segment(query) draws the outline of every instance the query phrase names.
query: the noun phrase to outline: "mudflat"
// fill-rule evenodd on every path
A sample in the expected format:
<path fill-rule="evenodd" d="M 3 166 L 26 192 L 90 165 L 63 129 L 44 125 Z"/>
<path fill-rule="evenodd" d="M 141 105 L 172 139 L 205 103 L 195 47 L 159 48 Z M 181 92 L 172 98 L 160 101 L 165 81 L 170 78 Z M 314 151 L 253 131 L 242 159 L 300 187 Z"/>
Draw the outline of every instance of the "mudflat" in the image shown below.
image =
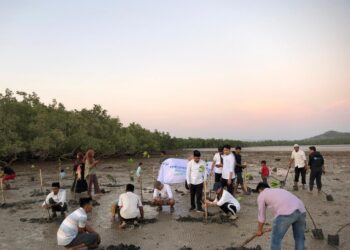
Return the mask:
<path fill-rule="evenodd" d="M 101 187 L 110 192 L 103 195 L 93 197 L 96 201 L 93 212 L 89 216 L 89 222 L 100 233 L 102 240 L 101 249 L 123 249 L 121 244 L 128 245 L 133 245 L 131 249 L 164 249 L 168 250 L 191 249 L 236 249 L 256 232 L 257 224 L 257 207 L 256 202 L 257 194 L 245 195 L 239 194 L 241 202 L 241 210 L 236 221 L 230 222 L 221 217 L 218 208 L 209 208 L 209 217 L 206 223 L 202 214 L 188 211 L 190 198 L 188 192 L 182 184 L 172 186 L 176 201 L 175 212 L 170 214 L 169 208 L 165 207 L 162 212 L 157 212 L 155 207 L 149 205 L 152 195 L 154 172 L 156 178 L 159 168 L 159 158 L 154 156 L 149 159 L 135 159 L 133 164 L 127 159 L 115 159 L 103 160 L 99 166 L 97 173 Z M 57 246 L 56 235 L 61 219 L 49 220 L 47 211 L 40 208 L 45 196 L 40 193 L 39 167 L 43 170 L 44 192 L 50 189 L 51 182 L 58 180 L 58 165 L 53 162 L 35 163 L 35 168 L 31 168 L 31 164 L 21 163 L 13 166 L 17 173 L 17 178 L 11 185 L 12 189 L 4 191 L 6 202 L 0 209 L 0 249 L 4 250 L 41 249 L 64 249 Z M 313 224 L 308 216 L 305 236 L 307 250 L 335 249 L 327 244 L 327 234 L 334 234 L 343 225 L 350 222 L 349 212 L 350 202 L 349 196 L 350 172 L 350 151 L 328 151 L 323 153 L 326 163 L 326 173 L 323 177 L 324 191 L 333 196 L 334 201 L 327 201 L 325 194 L 318 195 L 316 190 L 310 194 L 306 190 L 292 191 L 294 170 L 290 173 L 285 188 L 296 194 L 302 199 L 312 215 L 318 227 L 322 229 L 326 239 L 322 240 L 314 239 L 312 234 Z M 139 161 L 143 161 L 143 196 L 146 222 L 137 227 L 131 225 L 124 230 L 118 229 L 118 222 L 111 220 L 110 208 L 112 203 L 125 189 L 125 184 L 130 183 L 130 171 L 135 170 Z M 270 168 L 286 169 L 291 152 L 284 151 L 242 150 L 243 161 L 248 163 L 248 171 L 254 178 L 247 184 L 253 189 L 260 180 L 259 172 L 261 160 L 266 160 Z M 70 187 L 73 181 L 71 173 L 72 169 L 72 162 L 67 161 L 62 164 L 68 176 L 60 182 L 67 191 L 68 201 L 74 197 L 70 192 Z M 259 245 L 263 249 L 269 248 L 270 233 L 266 233 L 262 237 L 256 238 L 247 245 L 247 249 L 255 249 Z M 340 232 L 340 249 L 350 249 L 349 226 Z M 291 228 L 283 239 L 283 249 L 295 249 Z M 191 152 L 185 150 L 169 156 L 176 158 L 187 158 Z M 204 151 L 202 159 L 211 160 L 214 152 Z M 77 204 L 71 200 L 69 207 L 69 213 L 77 209 Z M 273 215 L 269 212 L 267 221 L 271 226 Z M 136 193 L 140 194 L 140 186 L 135 179 Z M 272 173 L 276 178 L 282 180 L 283 176 Z M 269 183 L 274 179 L 270 178 Z"/>

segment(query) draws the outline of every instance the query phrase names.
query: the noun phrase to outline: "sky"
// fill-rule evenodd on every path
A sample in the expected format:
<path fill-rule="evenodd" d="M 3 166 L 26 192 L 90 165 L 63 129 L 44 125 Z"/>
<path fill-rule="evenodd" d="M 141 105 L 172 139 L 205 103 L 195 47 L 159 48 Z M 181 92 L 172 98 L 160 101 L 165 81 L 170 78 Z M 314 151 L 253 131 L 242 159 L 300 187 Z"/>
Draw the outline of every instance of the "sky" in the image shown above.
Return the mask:
<path fill-rule="evenodd" d="M 350 1 L 296 0 L 291 1 L 175 0 L 142 1 L 130 0 L 97 1 L 85 0 L 35 1 L 0 0 L 0 92 L 4 92 L 6 88 L 16 91 L 36 92 L 44 103 L 50 103 L 54 98 L 63 103 L 67 109 L 92 108 L 93 104 L 100 104 L 114 117 L 119 117 L 124 126 L 134 121 L 147 128 L 170 132 L 174 136 L 183 137 L 222 138 L 248 140 L 279 139 L 298 139 L 310 137 L 329 130 L 350 131 Z"/>

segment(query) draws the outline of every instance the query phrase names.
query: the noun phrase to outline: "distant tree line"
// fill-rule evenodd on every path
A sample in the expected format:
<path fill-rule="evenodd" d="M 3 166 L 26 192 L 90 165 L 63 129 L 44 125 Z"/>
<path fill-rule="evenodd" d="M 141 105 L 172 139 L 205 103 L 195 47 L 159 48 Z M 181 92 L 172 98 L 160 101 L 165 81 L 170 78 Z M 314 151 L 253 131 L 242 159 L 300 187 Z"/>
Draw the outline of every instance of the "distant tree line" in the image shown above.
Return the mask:
<path fill-rule="evenodd" d="M 39 96 L 34 92 L 30 94 L 18 91 L 15 93 L 7 88 L 4 94 L 0 93 L 0 159 L 9 161 L 15 157 L 22 159 L 51 159 L 79 151 L 85 151 L 90 148 L 94 148 L 98 155 L 114 156 L 123 155 L 135 155 L 146 151 L 151 153 L 162 150 L 173 150 L 187 148 L 215 148 L 220 145 L 226 144 L 243 146 L 290 145 L 296 142 L 302 144 L 310 144 L 306 141 L 276 141 L 244 142 L 237 140 L 186 138 L 188 139 L 172 137 L 169 133 L 149 130 L 136 123 L 132 123 L 128 126 L 123 126 L 119 119 L 111 117 L 100 105 L 94 105 L 92 109 L 87 109 L 68 111 L 63 104 L 53 100 L 51 104 L 47 105 L 40 101 Z M 313 142 L 315 144 L 345 144 L 350 143 L 349 138 L 345 140 Z"/>
<path fill-rule="evenodd" d="M 170 150 L 186 148 L 197 148 L 216 147 L 225 143 L 229 143 L 233 145 L 241 144 L 241 141 L 227 140 L 190 138 L 186 139 L 172 137 L 169 133 L 147 130 L 137 123 L 132 123 L 128 126 L 123 126 L 119 119 L 110 117 L 104 109 L 99 105 L 94 105 L 92 109 L 86 109 L 69 111 L 65 109 L 64 105 L 54 100 L 48 106 L 41 102 L 39 96 L 35 93 L 30 94 L 17 91 L 16 94 L 7 88 L 4 94 L 0 94 L 0 159 L 9 160 L 14 157 L 22 159 L 45 159 L 56 158 L 71 152 L 82 151 L 92 148 L 100 155 L 106 155 L 110 156 L 114 155 L 137 154 L 145 151 L 152 152 L 163 150 Z"/>

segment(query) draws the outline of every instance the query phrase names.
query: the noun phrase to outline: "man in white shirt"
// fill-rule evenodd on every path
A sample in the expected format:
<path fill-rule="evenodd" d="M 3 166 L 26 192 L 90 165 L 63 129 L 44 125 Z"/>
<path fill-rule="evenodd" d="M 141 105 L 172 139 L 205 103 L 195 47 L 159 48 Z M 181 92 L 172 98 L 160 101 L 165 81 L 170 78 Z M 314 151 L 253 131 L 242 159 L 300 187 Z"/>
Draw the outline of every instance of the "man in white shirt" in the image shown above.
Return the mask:
<path fill-rule="evenodd" d="M 224 190 L 222 184 L 218 182 L 214 184 L 213 190 L 216 192 L 217 196 L 213 202 L 206 200 L 206 206 L 214 206 L 216 205 L 220 207 L 230 219 L 234 220 L 238 218 L 237 217 L 236 213 L 240 211 L 240 205 L 238 201 L 233 197 L 233 195 L 228 192 L 229 191 Z"/>
<path fill-rule="evenodd" d="M 60 189 L 60 184 L 59 182 L 56 182 L 52 183 L 52 192 L 48 194 L 45 200 L 42 205 L 42 207 L 46 209 L 50 209 L 51 207 L 53 214 L 53 218 L 56 218 L 57 216 L 56 212 L 61 212 L 61 216 L 65 218 L 65 212 L 67 209 L 66 195 L 66 191 L 62 189 Z"/>
<path fill-rule="evenodd" d="M 133 193 L 134 191 L 134 185 L 130 184 L 126 184 L 126 193 L 121 194 L 118 201 L 120 222 L 121 222 L 120 228 L 124 229 L 129 221 L 134 223 L 134 225 L 138 225 L 138 217 L 140 216 L 141 221 L 144 217 L 144 212 L 141 200 L 140 199 L 137 195 Z"/>
<path fill-rule="evenodd" d="M 300 150 L 300 148 L 298 144 L 296 144 L 295 143 L 293 152 L 292 152 L 289 164 L 289 168 L 291 168 L 292 163 L 294 162 L 295 169 L 294 188 L 293 186 L 294 190 L 298 190 L 299 175 L 301 175 L 302 179 L 302 185 L 303 189 L 305 189 L 306 179 L 306 175 L 307 161 L 306 156 L 304 151 Z"/>
<path fill-rule="evenodd" d="M 197 205 L 197 212 L 204 212 L 203 208 L 202 207 L 202 200 L 203 184 L 207 179 L 206 167 L 206 163 L 202 160 L 200 159 L 201 155 L 201 153 L 197 150 L 196 149 L 193 153 L 193 160 L 189 161 L 187 165 L 186 180 L 190 190 L 191 202 L 191 206 L 190 211 L 194 211 L 196 209 L 196 205 Z M 195 197 L 196 199 L 196 204 L 195 202 Z"/>
<path fill-rule="evenodd" d="M 215 174 L 215 182 L 219 182 L 221 181 L 222 173 L 223 161 L 222 157 L 223 151 L 223 147 L 218 147 L 218 152 L 214 155 L 210 174 L 212 176 L 214 172 Z"/>
<path fill-rule="evenodd" d="M 235 158 L 232 152 L 231 153 L 231 149 L 230 145 L 225 145 L 223 148 L 223 162 L 222 175 L 221 182 L 223 187 L 227 187 L 227 191 L 231 194 L 233 195 L 233 185 L 235 176 L 235 172 L 234 171 L 236 163 Z"/>
<path fill-rule="evenodd" d="M 174 212 L 174 206 L 175 202 L 172 191 L 170 185 L 161 183 L 160 181 L 156 181 L 154 185 L 153 202 L 153 204 L 158 206 L 158 211 L 162 211 L 162 206 L 165 205 L 169 205 L 170 207 L 170 212 Z"/>
<path fill-rule="evenodd" d="M 58 230 L 57 235 L 57 242 L 59 246 L 63 246 L 68 249 L 93 249 L 97 248 L 101 240 L 99 234 L 95 232 L 93 228 L 87 225 L 87 213 L 90 213 L 92 210 L 91 198 L 80 198 L 80 208 L 76 210 L 72 213 L 63 221 Z"/>

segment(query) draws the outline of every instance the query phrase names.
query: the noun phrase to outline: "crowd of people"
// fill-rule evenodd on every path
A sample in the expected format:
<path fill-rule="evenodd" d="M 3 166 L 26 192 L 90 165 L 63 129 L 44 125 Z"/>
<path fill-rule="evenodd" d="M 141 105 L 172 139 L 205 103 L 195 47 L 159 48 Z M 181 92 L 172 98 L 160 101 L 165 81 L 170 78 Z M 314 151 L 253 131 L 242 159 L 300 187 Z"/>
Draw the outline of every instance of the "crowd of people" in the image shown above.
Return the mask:
<path fill-rule="evenodd" d="M 242 163 L 241 147 L 237 146 L 233 152 L 229 144 L 218 148 L 218 152 L 214 156 L 209 174 L 206 168 L 206 162 L 201 159 L 201 151 L 195 150 L 187 165 L 186 176 L 186 182 L 190 195 L 190 212 L 204 213 L 208 207 L 218 206 L 229 219 L 236 220 L 238 212 L 242 211 L 241 205 L 236 198 L 240 188 L 245 195 L 249 195 L 248 190 L 258 193 L 257 203 L 258 215 L 257 236 L 261 236 L 264 232 L 272 230 L 270 249 L 275 250 L 281 249 L 281 242 L 289 227 L 292 227 L 295 241 L 295 249 L 299 250 L 304 249 L 305 209 L 303 202 L 292 193 L 280 188 L 270 188 L 268 179 L 270 172 L 265 160 L 261 161 L 261 181 L 254 190 L 248 188 L 243 173 L 248 164 Z M 85 155 L 78 153 L 74 166 L 74 180 L 71 191 L 80 194 L 80 207 L 65 218 L 57 232 L 57 241 L 59 245 L 71 250 L 85 248 L 92 249 L 100 244 L 101 238 L 87 222 L 87 214 L 92 211 L 92 189 L 97 196 L 101 191 L 99 187 L 96 171 L 99 161 L 95 160 L 93 150 L 88 150 Z M 325 171 L 323 158 L 314 146 L 310 147 L 309 161 L 306 160 L 306 154 L 300 149 L 299 145 L 294 145 L 294 149 L 290 157 L 289 168 L 294 164 L 295 171 L 294 182 L 294 190 L 298 190 L 299 175 L 301 176 L 302 186 L 305 190 L 306 180 L 306 173 L 311 170 L 309 186 L 309 191 L 313 190 L 315 179 L 319 192 L 322 188 L 321 177 Z M 112 220 L 118 217 L 120 228 L 124 229 L 129 223 L 136 225 L 144 218 L 144 213 L 142 201 L 138 195 L 134 193 L 134 184 L 127 184 L 125 192 L 112 205 Z M 67 210 L 66 191 L 59 188 L 61 184 L 55 181 L 52 185 L 52 191 L 46 198 L 43 204 L 43 208 L 52 210 L 53 217 L 56 217 L 59 211 L 64 218 Z M 170 185 L 155 180 L 152 203 L 157 207 L 157 211 L 162 211 L 163 206 L 169 206 L 172 213 L 175 208 L 175 199 Z M 272 229 L 264 229 L 267 208 L 271 208 L 275 214 L 272 225 Z M 203 199 L 203 190 L 211 190 L 216 193 L 214 199 Z M 136 173 L 139 179 L 142 175 L 142 163 L 139 163 Z M 215 181 L 213 187 L 208 187 L 208 179 L 214 176 Z M 164 151 L 160 163 L 167 159 Z"/>

